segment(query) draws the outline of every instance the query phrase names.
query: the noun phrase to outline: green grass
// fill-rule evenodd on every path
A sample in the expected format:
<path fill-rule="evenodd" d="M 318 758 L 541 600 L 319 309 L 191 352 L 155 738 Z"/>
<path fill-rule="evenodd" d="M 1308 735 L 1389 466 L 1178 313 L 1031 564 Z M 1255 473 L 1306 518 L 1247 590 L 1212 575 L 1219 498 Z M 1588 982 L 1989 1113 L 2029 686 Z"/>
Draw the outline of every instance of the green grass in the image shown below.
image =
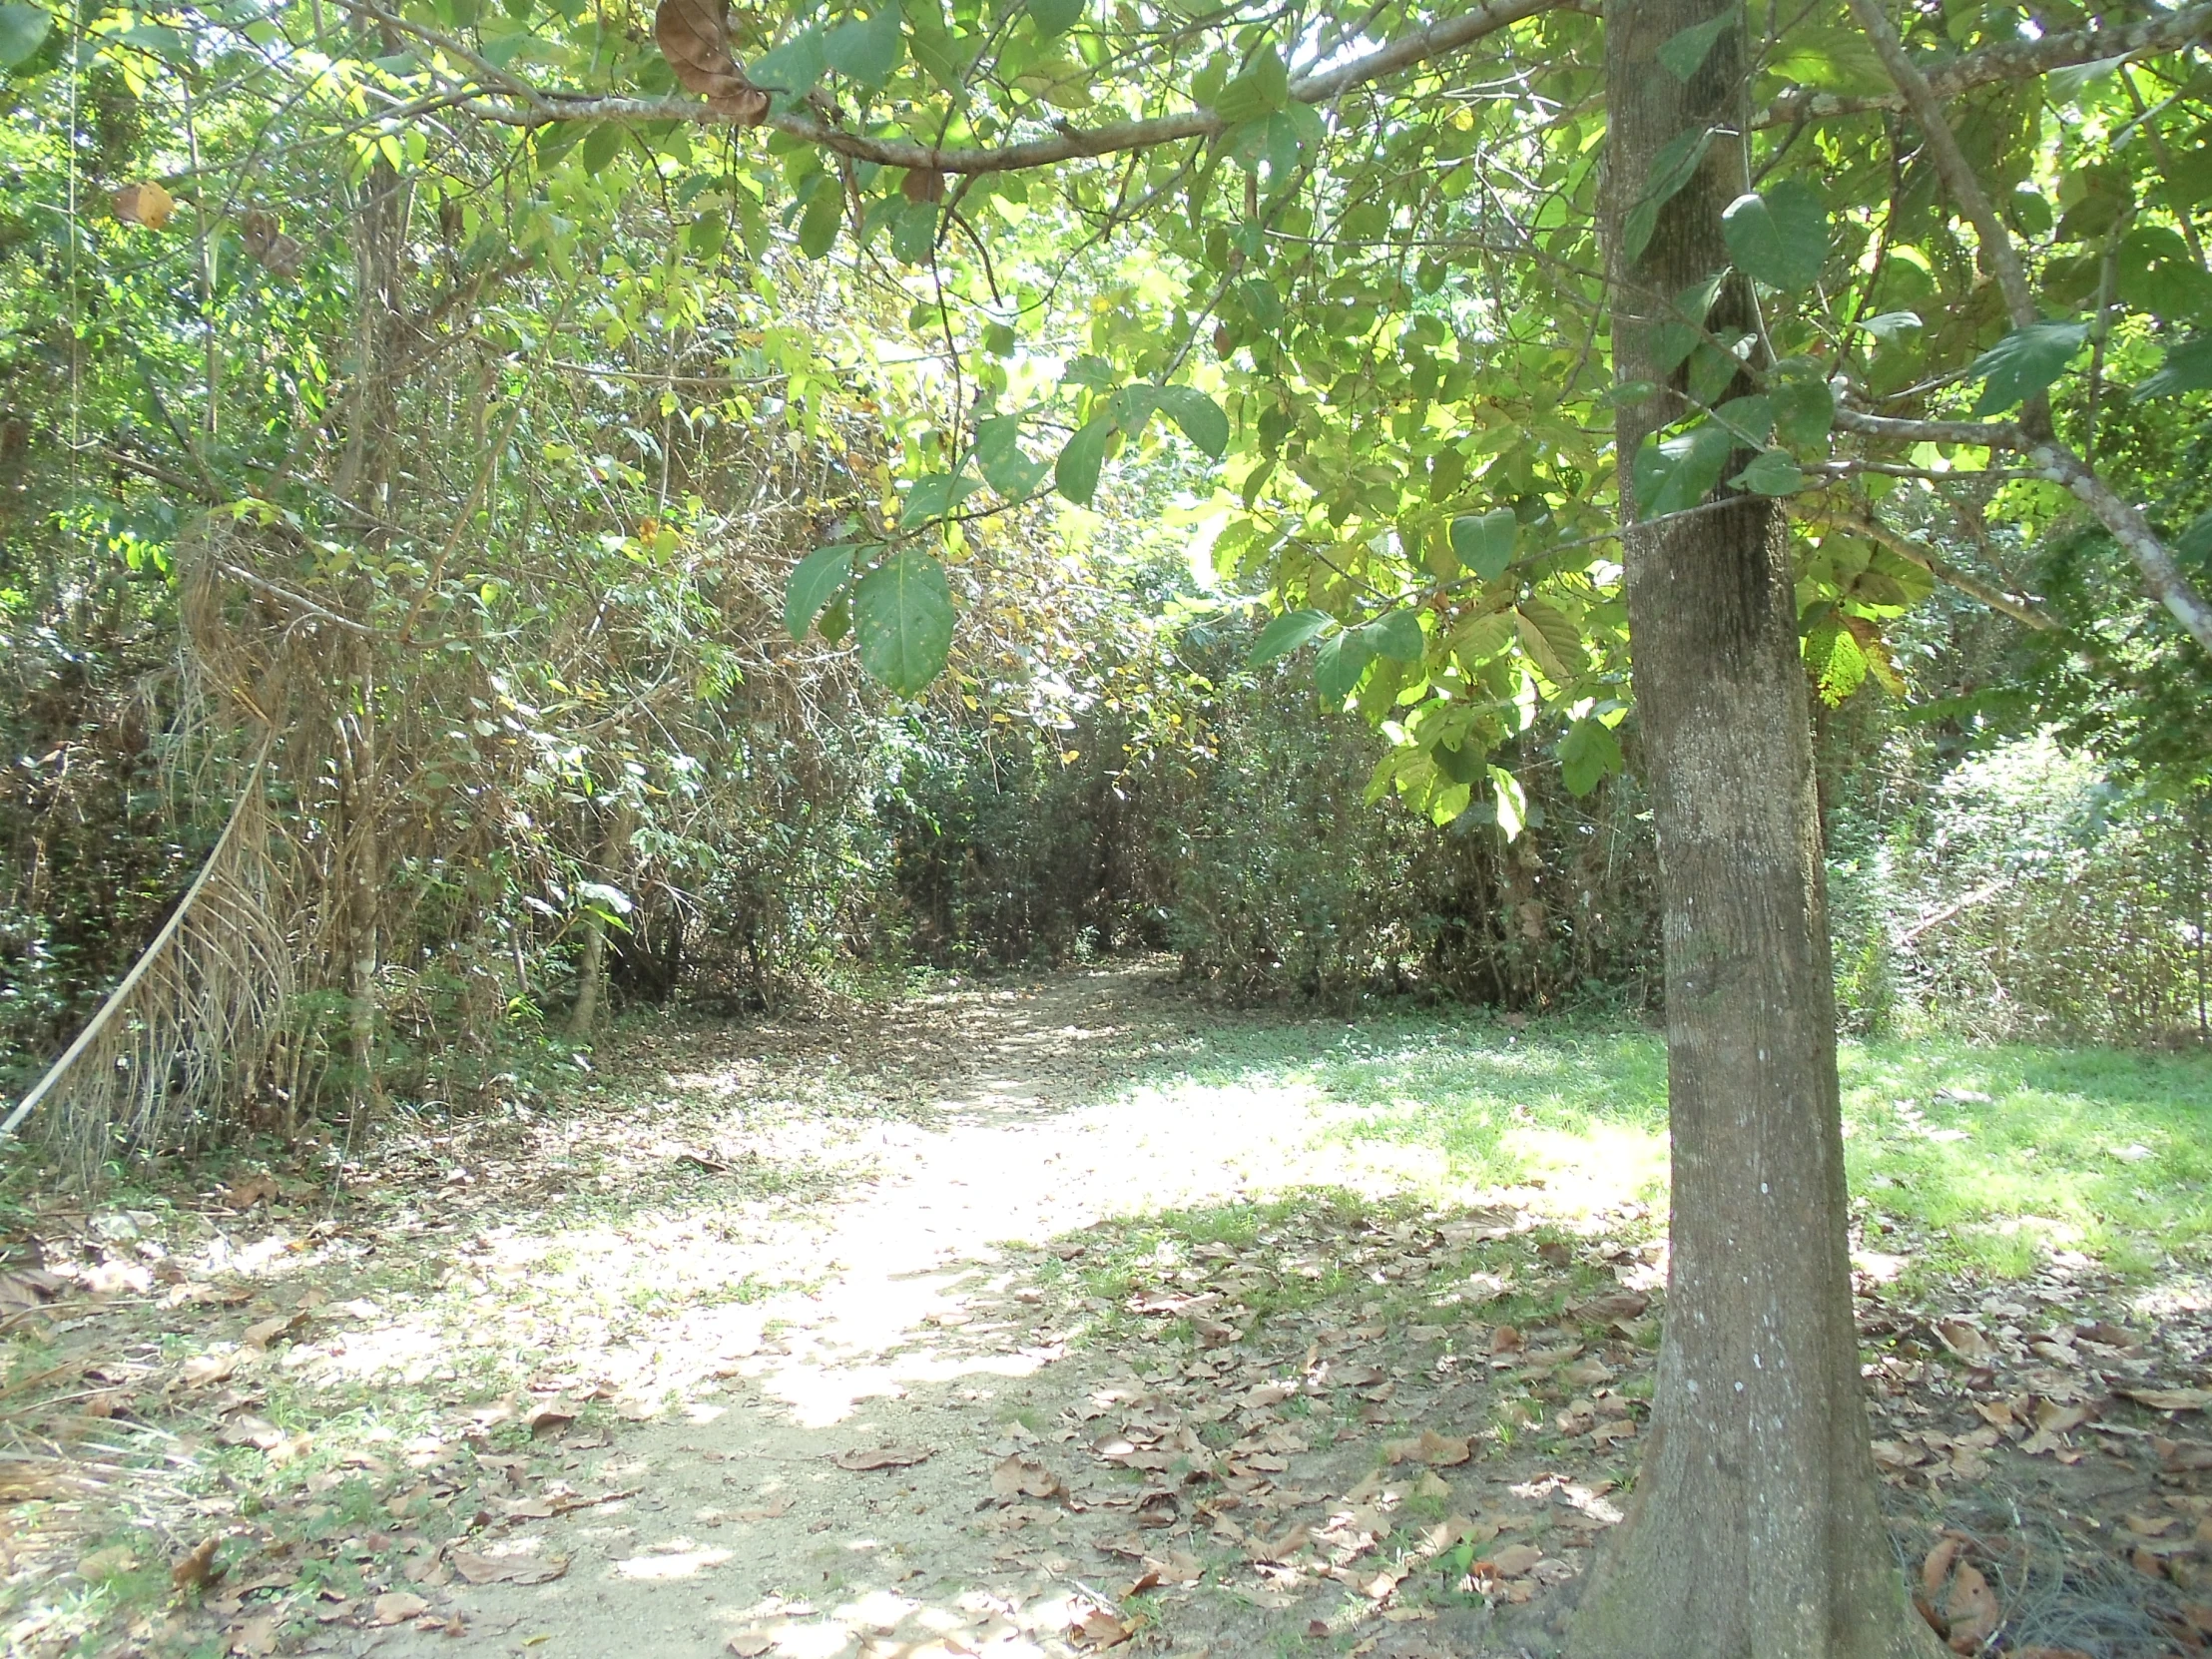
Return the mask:
<path fill-rule="evenodd" d="M 2001 1278 L 2028 1275 L 2053 1252 L 2075 1251 L 2124 1276 L 2144 1275 L 2165 1255 L 2201 1256 L 2212 1233 L 2212 1056 L 2021 1045 L 1978 1046 L 1950 1038 L 1847 1042 L 1841 1056 L 1848 1169 L 1870 1246 L 1910 1257 L 1915 1275 L 1960 1270 Z M 1323 1133 L 1349 1152 L 1382 1147 L 1424 1154 L 1429 1201 L 1487 1188 L 1540 1188 L 1543 1207 L 1569 1214 L 1640 1201 L 1664 1215 L 1666 1172 L 1665 1045 L 1653 1031 L 1560 1021 L 1516 1033 L 1484 1018 L 1382 1017 L 1349 1025 L 1249 1025 L 1214 1033 L 1143 1086 L 1180 1092 L 1200 1111 L 1210 1090 L 1283 1086 L 1350 1110 Z M 1223 1216 L 1160 1218 L 1194 1243 L 1261 1220 Z"/>

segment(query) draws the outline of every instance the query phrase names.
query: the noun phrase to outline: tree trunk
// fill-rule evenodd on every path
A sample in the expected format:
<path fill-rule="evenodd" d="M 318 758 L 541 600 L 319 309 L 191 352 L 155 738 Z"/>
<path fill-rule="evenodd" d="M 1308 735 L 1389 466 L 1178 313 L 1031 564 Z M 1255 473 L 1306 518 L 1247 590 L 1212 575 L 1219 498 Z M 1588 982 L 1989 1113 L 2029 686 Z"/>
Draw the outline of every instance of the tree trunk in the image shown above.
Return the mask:
<path fill-rule="evenodd" d="M 603 996 L 605 973 L 605 920 L 596 908 L 586 914 L 579 967 L 577 994 L 570 1013 L 569 1035 L 576 1040 L 588 1041 L 592 1035 Z M 611 817 L 599 855 L 599 880 L 618 886 L 625 868 L 635 814 L 628 802 L 622 802 Z"/>
<path fill-rule="evenodd" d="M 1666 967 L 1673 1195 L 1669 1297 L 1649 1436 L 1630 1514 L 1599 1559 L 1570 1638 L 1577 1659 L 1901 1659 L 1943 1651 L 1910 1605 L 1879 1507 L 1853 1318 L 1832 987 L 1808 711 L 1785 519 L 1773 502 L 1746 495 L 1638 528 L 1629 465 L 1646 433 L 1688 411 L 1676 383 L 1620 411 L 1617 430 L 1635 694 L 1658 837 Z M 1742 7 L 1725 0 L 1613 0 L 1607 12 L 1608 216 L 1617 378 L 1653 381 L 1651 331 L 1681 291 L 1727 267 L 1719 216 L 1745 185 L 1745 28 Z M 1661 209 L 1649 247 L 1625 261 L 1619 226 L 1644 195 L 1654 152 L 1691 127 L 1719 128 L 1696 176 Z M 1725 14 L 1730 21 L 1687 85 L 1658 63 L 1656 49 L 1685 29 Z M 1717 334 L 1752 324 L 1751 295 L 1739 285 L 1723 294 L 1709 324 Z"/>

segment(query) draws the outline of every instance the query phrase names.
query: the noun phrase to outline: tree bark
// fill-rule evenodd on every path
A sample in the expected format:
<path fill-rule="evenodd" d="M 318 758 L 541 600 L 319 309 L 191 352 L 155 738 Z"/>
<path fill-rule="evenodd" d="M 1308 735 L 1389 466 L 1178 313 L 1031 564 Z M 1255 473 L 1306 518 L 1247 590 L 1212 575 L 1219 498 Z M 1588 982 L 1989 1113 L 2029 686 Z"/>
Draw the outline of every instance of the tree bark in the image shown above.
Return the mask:
<path fill-rule="evenodd" d="M 1569 1640 L 1576 1659 L 1900 1659 L 1943 1652 L 1910 1605 L 1879 1506 L 1853 1317 L 1832 985 L 1810 728 L 1786 522 L 1776 503 L 1748 495 L 1685 517 L 1639 527 L 1629 465 L 1648 432 L 1688 412 L 1677 383 L 1620 410 L 1617 432 L 1635 696 L 1657 827 L 1666 969 L 1673 1185 L 1669 1295 L 1649 1436 L 1628 1519 L 1601 1554 Z M 1746 37 L 1742 6 L 1724 0 L 1615 0 L 1607 7 L 1608 214 L 1617 378 L 1654 381 L 1650 338 L 1677 293 L 1727 268 L 1720 213 L 1745 187 Z M 1716 130 L 1699 172 L 1661 209 L 1651 242 L 1632 263 L 1624 258 L 1619 226 L 1646 192 L 1653 154 L 1687 128 Z M 1725 15 L 1730 20 L 1688 84 L 1658 63 L 1656 50 L 1685 29 Z M 1710 322 L 1717 332 L 1753 324 L 1752 295 L 1738 283 L 1724 290 Z"/>

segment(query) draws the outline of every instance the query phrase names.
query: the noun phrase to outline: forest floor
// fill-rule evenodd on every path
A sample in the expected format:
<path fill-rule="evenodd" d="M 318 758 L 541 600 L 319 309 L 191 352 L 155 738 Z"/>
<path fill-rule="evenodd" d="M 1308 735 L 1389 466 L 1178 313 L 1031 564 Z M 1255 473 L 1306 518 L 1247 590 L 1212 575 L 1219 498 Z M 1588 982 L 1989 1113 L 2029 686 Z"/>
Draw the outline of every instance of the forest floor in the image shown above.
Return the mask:
<path fill-rule="evenodd" d="M 1664 1281 L 1663 1057 L 1648 1031 L 1431 1014 L 1332 1020 L 1207 1009 L 1150 964 L 937 990 L 827 1017 L 625 1028 L 564 1091 L 465 1118 L 400 1118 L 373 1148 L 228 1169 L 221 1187 L 119 1192 L 91 1210 L 20 1194 L 4 1323 L 0 1645 L 16 1653 L 926 1659 L 957 1655 L 1546 1655 L 1634 1471 Z M 1852 1048 L 1845 1069 L 1877 1450 L 1912 1579 L 1956 1651 L 2132 1659 L 2202 1650 L 2212 1629 L 2212 1292 L 2198 1272 L 2212 1220 L 2212 1068 L 2203 1059 L 1919 1043 Z"/>

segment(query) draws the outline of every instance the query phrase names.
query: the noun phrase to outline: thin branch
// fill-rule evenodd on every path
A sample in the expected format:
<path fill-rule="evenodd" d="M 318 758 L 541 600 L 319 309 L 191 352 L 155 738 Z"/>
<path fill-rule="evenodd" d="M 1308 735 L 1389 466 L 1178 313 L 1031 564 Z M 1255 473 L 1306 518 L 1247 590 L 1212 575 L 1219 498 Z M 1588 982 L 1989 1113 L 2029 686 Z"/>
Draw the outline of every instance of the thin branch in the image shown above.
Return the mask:
<path fill-rule="evenodd" d="M 2186 49 L 2212 36 L 2212 4 L 2199 3 L 2130 24 L 2089 28 L 1985 47 L 1926 71 L 1925 80 L 1936 97 L 1949 98 L 1981 86 L 2026 80 L 2062 68 L 2099 61 Z M 1753 125 L 1763 128 L 1871 112 L 1904 110 L 1910 107 L 1904 94 L 1848 96 L 1795 89 L 1778 96 Z"/>
<path fill-rule="evenodd" d="M 950 149 L 847 132 L 798 110 L 772 114 L 763 125 L 854 160 L 912 170 L 933 170 L 948 174 L 986 174 L 1040 168 L 1069 160 L 1140 151 L 1187 140 L 1217 138 L 1232 125 L 1210 109 L 1196 108 L 1180 113 L 1086 129 L 1058 121 L 1055 137 L 1004 146 Z M 1355 89 L 1456 51 L 1516 23 L 1550 11 L 1595 11 L 1595 0 L 1490 0 L 1462 15 L 1420 28 L 1330 70 L 1291 81 L 1288 96 L 1307 105 L 1325 105 Z M 480 100 L 470 106 L 483 120 L 527 128 L 578 120 L 670 120 L 728 126 L 730 117 L 704 101 L 677 98 L 579 97 L 565 94 L 513 91 L 513 76 L 501 71 L 495 83 L 519 104 Z M 412 23 L 398 25 L 425 40 L 432 36 Z M 468 63 L 473 55 L 459 48 L 455 60 Z"/>

